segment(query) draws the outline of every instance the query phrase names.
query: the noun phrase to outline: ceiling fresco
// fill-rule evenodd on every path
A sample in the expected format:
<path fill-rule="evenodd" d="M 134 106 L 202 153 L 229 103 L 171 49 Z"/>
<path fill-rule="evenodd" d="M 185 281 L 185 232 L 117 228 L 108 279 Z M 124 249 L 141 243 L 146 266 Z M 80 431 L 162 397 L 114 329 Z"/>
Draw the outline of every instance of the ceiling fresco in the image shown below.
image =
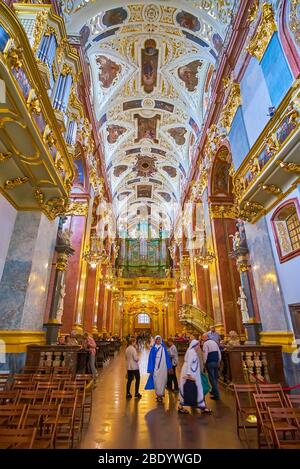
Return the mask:
<path fill-rule="evenodd" d="M 157 229 L 162 220 L 171 226 L 174 215 L 174 204 L 178 203 L 188 178 L 192 159 L 200 137 L 203 120 L 207 108 L 210 92 L 210 87 L 214 72 L 233 13 L 233 0 L 212 1 L 206 0 L 163 0 L 155 2 L 145 1 L 135 2 L 110 0 L 79 1 L 63 2 L 65 17 L 69 34 L 77 36 L 85 48 L 86 58 L 90 66 L 92 83 L 91 94 L 103 144 L 106 168 L 111 187 L 116 214 L 120 221 L 129 213 L 130 225 L 134 228 L 140 219 L 142 203 L 147 209 L 147 214 L 152 216 Z"/>

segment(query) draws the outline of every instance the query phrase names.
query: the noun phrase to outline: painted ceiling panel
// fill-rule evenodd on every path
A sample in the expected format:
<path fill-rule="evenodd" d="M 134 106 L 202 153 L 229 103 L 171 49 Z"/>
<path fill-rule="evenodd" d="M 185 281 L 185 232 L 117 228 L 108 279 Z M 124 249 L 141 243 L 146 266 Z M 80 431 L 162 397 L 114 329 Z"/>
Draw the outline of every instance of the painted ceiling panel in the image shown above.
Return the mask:
<path fill-rule="evenodd" d="M 236 7 L 234 0 L 220 2 L 207 0 L 169 0 L 164 2 L 103 0 L 99 2 L 85 0 L 62 3 L 69 34 L 80 34 L 81 43 L 85 46 L 87 60 L 91 70 L 93 103 L 99 124 L 99 131 L 104 147 L 104 155 L 112 190 L 117 218 L 121 219 L 135 207 L 134 215 L 130 223 L 138 223 L 140 217 L 136 215 L 136 206 L 144 202 L 140 199 L 147 199 L 147 206 L 162 219 L 170 221 L 173 217 L 172 202 L 177 202 L 188 178 L 192 160 L 201 132 L 203 119 L 208 103 L 211 81 L 218 57 L 223 48 L 223 41 Z"/>

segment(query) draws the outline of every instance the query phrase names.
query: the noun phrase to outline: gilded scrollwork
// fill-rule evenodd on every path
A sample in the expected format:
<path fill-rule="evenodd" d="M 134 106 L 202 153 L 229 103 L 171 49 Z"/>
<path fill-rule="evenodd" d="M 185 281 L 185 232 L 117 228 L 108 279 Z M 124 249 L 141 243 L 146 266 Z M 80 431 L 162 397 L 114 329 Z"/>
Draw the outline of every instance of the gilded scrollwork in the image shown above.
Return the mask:
<path fill-rule="evenodd" d="M 50 199 L 46 202 L 44 193 L 39 189 L 34 189 L 34 196 L 41 209 L 50 220 L 54 220 L 57 216 L 64 215 L 66 211 L 67 199 L 62 197 L 56 197 Z"/>
<path fill-rule="evenodd" d="M 300 18 L 299 5 L 299 1 L 297 0 L 291 0 L 290 5 L 289 24 L 290 28 L 293 33 L 295 38 L 295 42 L 300 46 Z"/>
<path fill-rule="evenodd" d="M 41 10 L 37 15 L 35 20 L 34 33 L 33 31 L 34 42 L 32 48 L 34 53 L 36 53 L 46 27 L 48 16 L 48 12 L 45 10 Z"/>
<path fill-rule="evenodd" d="M 72 201 L 70 201 L 66 209 L 66 215 L 86 216 L 88 215 L 88 211 L 89 207 L 88 208 L 88 203 L 84 202 Z"/>
<path fill-rule="evenodd" d="M 225 205 L 211 205 L 210 208 L 210 216 L 212 219 L 215 218 L 233 218 L 233 219 L 237 218 L 239 214 L 238 210 L 236 206 L 231 204 L 227 204 Z"/>
<path fill-rule="evenodd" d="M 12 156 L 12 153 L 11 152 L 3 153 L 1 151 L 0 156 L 0 162 L 8 161 Z"/>
<path fill-rule="evenodd" d="M 222 126 L 229 132 L 234 117 L 238 108 L 242 104 L 240 89 L 240 84 L 236 82 L 233 82 L 230 88 L 227 100 L 220 117 L 220 122 Z"/>
<path fill-rule="evenodd" d="M 4 184 L 4 189 L 7 190 L 11 190 L 29 181 L 29 178 L 27 177 L 17 177 L 15 178 L 7 179 Z"/>
<path fill-rule="evenodd" d="M 260 62 L 262 58 L 274 33 L 277 29 L 273 10 L 271 5 L 265 2 L 262 6 L 262 14 L 259 25 L 256 32 L 252 38 L 247 48 L 249 54 L 256 57 Z"/>

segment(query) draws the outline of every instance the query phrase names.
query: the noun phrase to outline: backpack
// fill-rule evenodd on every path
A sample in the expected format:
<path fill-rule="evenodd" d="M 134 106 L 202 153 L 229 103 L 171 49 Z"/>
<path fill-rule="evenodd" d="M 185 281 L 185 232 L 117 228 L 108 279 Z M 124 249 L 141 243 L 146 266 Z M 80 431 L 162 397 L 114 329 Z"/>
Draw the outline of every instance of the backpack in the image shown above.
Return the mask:
<path fill-rule="evenodd" d="M 189 406 L 196 407 L 197 405 L 197 387 L 195 381 L 194 381 L 187 379 L 183 387 L 183 389 L 184 405 Z"/>

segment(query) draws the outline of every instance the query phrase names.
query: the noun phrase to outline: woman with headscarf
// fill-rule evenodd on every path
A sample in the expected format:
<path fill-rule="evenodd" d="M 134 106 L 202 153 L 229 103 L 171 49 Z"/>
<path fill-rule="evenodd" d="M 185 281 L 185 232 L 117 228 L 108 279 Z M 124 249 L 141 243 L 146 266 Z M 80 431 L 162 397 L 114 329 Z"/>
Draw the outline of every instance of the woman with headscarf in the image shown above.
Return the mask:
<path fill-rule="evenodd" d="M 188 349 L 185 354 L 184 361 L 181 371 L 179 389 L 180 387 L 180 403 L 178 409 L 178 413 L 188 414 L 189 413 L 184 407 L 185 404 L 184 399 L 184 386 L 187 380 L 191 380 L 195 382 L 197 390 L 197 407 L 204 413 L 211 413 L 211 410 L 207 408 L 204 397 L 203 389 L 201 379 L 201 370 L 199 356 L 197 352 L 200 346 L 200 342 L 195 339 L 191 341 Z"/>
<path fill-rule="evenodd" d="M 155 389 L 156 394 L 156 398 L 158 402 L 162 402 L 167 382 L 168 374 L 168 370 L 172 370 L 172 365 L 170 357 L 161 336 L 157 335 L 155 338 L 155 345 L 151 348 L 149 356 L 147 372 L 150 373 L 148 380 L 145 387 L 146 390 Z"/>

